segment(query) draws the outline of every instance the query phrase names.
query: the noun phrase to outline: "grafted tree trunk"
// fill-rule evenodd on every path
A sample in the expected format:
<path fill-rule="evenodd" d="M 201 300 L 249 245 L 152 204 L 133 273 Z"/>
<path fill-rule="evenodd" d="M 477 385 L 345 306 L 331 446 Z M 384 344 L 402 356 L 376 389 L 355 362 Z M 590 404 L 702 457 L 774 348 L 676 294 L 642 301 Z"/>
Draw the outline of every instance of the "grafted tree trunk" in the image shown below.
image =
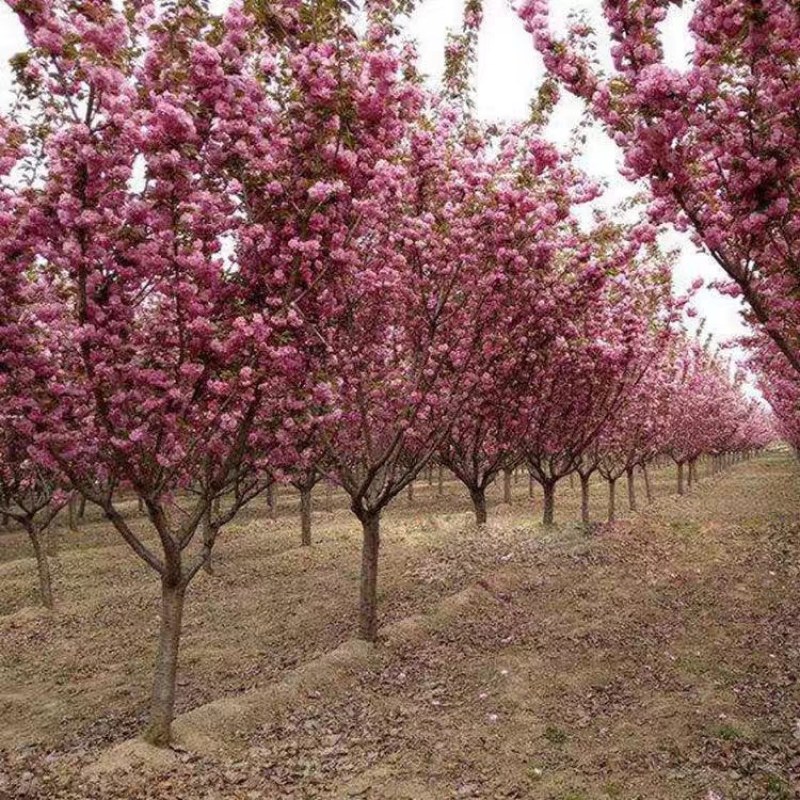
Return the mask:
<path fill-rule="evenodd" d="M 479 527 L 485 525 L 487 521 L 487 513 L 485 489 L 479 486 L 478 488 L 470 489 L 470 494 L 473 505 L 476 521 L 476 523 Z"/>
<path fill-rule="evenodd" d="M 186 588 L 181 581 L 175 582 L 162 577 L 162 597 L 159 641 L 155 667 L 153 688 L 148 726 L 144 734 L 145 741 L 163 748 L 169 744 L 171 724 L 174 714 L 176 679 L 182 620 Z"/>
<path fill-rule="evenodd" d="M 580 475 L 581 493 L 581 521 L 585 524 L 590 524 L 590 509 L 589 505 L 590 501 L 590 475 Z"/>
<path fill-rule="evenodd" d="M 614 522 L 616 518 L 616 478 L 614 479 L 608 479 L 609 494 L 607 522 Z"/>
<path fill-rule="evenodd" d="M 53 609 L 54 605 L 52 590 L 51 574 L 48 559 L 41 538 L 41 531 L 37 529 L 33 523 L 26 523 L 25 527 L 32 545 L 37 565 L 39 588 L 40 595 L 43 606 L 48 609 Z"/>
<path fill-rule="evenodd" d="M 646 464 L 642 464 L 642 471 L 644 479 L 646 496 L 648 503 L 653 503 L 653 498 L 652 489 L 648 469 Z"/>
<path fill-rule="evenodd" d="M 681 496 L 685 494 L 684 477 L 684 466 L 683 462 L 677 463 L 677 480 L 678 494 Z"/>
<path fill-rule="evenodd" d="M 369 642 L 374 642 L 377 637 L 378 624 L 377 611 L 377 590 L 378 564 L 380 541 L 380 514 L 367 514 L 361 516 L 363 536 L 362 549 L 362 563 L 360 585 L 360 606 L 359 637 Z"/>
<path fill-rule="evenodd" d="M 509 469 L 503 469 L 503 502 L 509 505 L 512 501 L 512 476 L 513 470 Z"/>
<path fill-rule="evenodd" d="M 638 511 L 638 507 L 635 487 L 633 467 L 626 469 L 626 474 L 628 497 L 629 509 L 634 512 Z"/>
<path fill-rule="evenodd" d="M 548 526 L 553 525 L 554 521 L 555 493 L 555 482 L 549 481 L 543 484 L 544 503 L 543 508 L 543 525 Z"/>
<path fill-rule="evenodd" d="M 311 532 L 312 524 L 312 489 L 306 486 L 301 486 L 300 491 L 301 540 L 301 546 L 310 546 L 312 543 L 312 536 Z"/>

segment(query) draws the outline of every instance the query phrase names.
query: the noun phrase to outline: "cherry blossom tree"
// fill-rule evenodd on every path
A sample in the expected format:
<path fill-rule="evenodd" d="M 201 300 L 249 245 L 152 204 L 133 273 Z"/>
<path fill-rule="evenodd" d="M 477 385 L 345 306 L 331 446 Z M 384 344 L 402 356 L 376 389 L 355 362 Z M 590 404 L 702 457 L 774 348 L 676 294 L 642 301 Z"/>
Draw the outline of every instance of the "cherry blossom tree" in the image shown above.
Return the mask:
<path fill-rule="evenodd" d="M 36 375 L 37 389 L 31 398 L 29 451 L 37 464 L 60 474 L 103 512 L 130 547 L 160 577 L 162 596 L 161 625 L 147 740 L 160 745 L 169 741 L 182 615 L 187 586 L 209 557 L 217 531 L 264 488 L 262 431 L 287 430 L 285 421 L 315 396 L 302 361 L 301 319 L 291 306 L 320 273 L 297 273 L 290 287 L 269 256 L 291 263 L 292 253 L 264 254 L 265 237 L 247 202 L 250 187 L 240 181 L 243 162 L 262 183 L 266 198 L 277 191 L 262 177 L 290 175 L 293 150 L 278 134 L 282 112 L 271 91 L 277 81 L 302 82 L 306 63 L 285 61 L 290 72 L 279 75 L 274 37 L 234 4 L 223 19 L 212 18 L 203 4 L 182 1 L 157 11 L 147 4 L 121 12 L 105 2 L 85 3 L 77 10 L 65 2 L 12 2 L 27 34 L 31 49 L 19 61 L 27 102 L 22 117 L 31 119 L 21 180 L 16 182 L 3 235 L 4 275 L 17 286 L 36 285 L 41 300 L 27 309 L 48 329 L 47 360 Z M 143 500 L 155 541 L 130 527 L 112 493 L 124 481 Z M 214 515 L 199 542 L 195 535 L 212 507 Z"/>
<path fill-rule="evenodd" d="M 338 286 L 335 298 L 342 311 L 323 333 L 330 352 L 319 368 L 338 375 L 325 460 L 351 499 L 351 507 L 364 529 L 360 634 L 371 641 L 377 633 L 376 592 L 381 513 L 388 503 L 413 481 L 467 410 L 469 399 L 492 381 L 490 368 L 521 340 L 511 337 L 530 316 L 530 311 L 512 300 L 512 288 L 525 296 L 536 285 L 538 271 L 552 259 L 553 241 L 547 232 L 569 213 L 569 204 L 586 196 L 589 188 L 555 149 L 527 130 L 502 132 L 494 148 L 485 131 L 455 112 L 426 102 L 409 128 L 406 149 L 382 165 L 371 188 L 369 236 L 351 238 L 358 265 L 350 279 Z M 514 226 L 503 231 L 507 218 Z"/>
<path fill-rule="evenodd" d="M 588 269 L 597 276 L 592 294 L 583 297 L 579 305 L 568 311 L 553 346 L 544 349 L 527 368 L 532 382 L 525 406 L 526 429 L 520 445 L 531 477 L 542 486 L 544 496 L 543 523 L 553 523 L 555 491 L 558 481 L 580 469 L 583 474 L 583 487 L 588 490 L 588 480 L 598 463 L 589 451 L 605 425 L 611 420 L 654 363 L 662 337 L 667 335 L 674 315 L 668 269 L 659 256 L 640 251 L 642 243 L 650 241 L 649 227 L 626 229 L 601 220 L 594 230 L 577 238 L 575 253 L 589 264 Z"/>
<path fill-rule="evenodd" d="M 632 179 L 646 178 L 653 193 L 653 219 L 688 229 L 731 279 L 718 288 L 729 294 L 742 296 L 749 306 L 748 317 L 760 325 L 796 371 L 800 372 L 800 289 L 797 241 L 800 225 L 797 177 L 800 172 L 800 120 L 795 112 L 800 86 L 800 16 L 790 0 L 698 0 L 688 27 L 694 46 L 690 64 L 681 71 L 666 64 L 659 27 L 677 0 L 603 1 L 603 13 L 611 31 L 613 71 L 604 75 L 593 61 L 590 28 L 578 22 L 571 27 L 567 41 L 560 41 L 549 31 L 548 0 L 527 0 L 520 12 L 550 73 L 586 102 L 591 115 L 600 121 L 625 154 L 625 174 Z"/>
<path fill-rule="evenodd" d="M 569 160 L 562 156 L 561 185 L 553 179 L 557 176 L 529 171 L 530 163 L 519 157 L 520 147 L 527 147 L 527 134 L 515 144 L 512 136 L 491 166 L 492 184 L 484 193 L 481 226 L 483 233 L 479 251 L 485 270 L 503 270 L 504 314 L 492 323 L 495 337 L 502 330 L 503 347 L 497 348 L 490 359 L 481 359 L 479 382 L 445 435 L 438 458 L 469 490 L 478 525 L 486 523 L 486 490 L 502 469 L 506 471 L 505 495 L 508 499 L 511 467 L 519 462 L 519 443 L 524 437 L 526 419 L 521 410 L 529 394 L 538 392 L 534 362 L 540 363 L 544 354 L 557 345 L 563 325 L 595 297 L 601 280 L 595 267 L 586 265 L 586 253 L 576 253 L 574 258 L 566 257 L 578 241 L 572 204 L 592 199 L 593 191 L 579 172 L 569 170 Z"/>
<path fill-rule="evenodd" d="M 48 374 L 46 330 L 41 323 L 47 318 L 46 309 L 41 307 L 39 298 L 44 287 L 34 281 L 21 280 L 15 272 L 3 271 L 0 275 L 0 441 L 0 512 L 5 520 L 14 520 L 22 526 L 30 539 L 37 565 L 41 600 L 46 609 L 54 606 L 45 537 L 49 525 L 68 500 L 69 492 L 60 477 L 32 455 L 31 443 L 36 431 L 34 420 L 36 405 L 33 399 L 38 381 Z M 0 134 L 0 175 L 5 179 L 19 160 L 22 131 L 4 122 Z M 13 225 L 16 201 L 13 185 L 4 180 L 0 187 L 0 225 Z M 13 260 L 15 252 L 0 240 L 0 260 Z"/>
<path fill-rule="evenodd" d="M 800 379 L 783 357 L 781 353 L 771 340 L 763 334 L 750 338 L 751 354 L 748 365 L 755 374 L 758 387 L 771 407 L 775 418 L 775 426 L 777 434 L 800 454 Z"/>

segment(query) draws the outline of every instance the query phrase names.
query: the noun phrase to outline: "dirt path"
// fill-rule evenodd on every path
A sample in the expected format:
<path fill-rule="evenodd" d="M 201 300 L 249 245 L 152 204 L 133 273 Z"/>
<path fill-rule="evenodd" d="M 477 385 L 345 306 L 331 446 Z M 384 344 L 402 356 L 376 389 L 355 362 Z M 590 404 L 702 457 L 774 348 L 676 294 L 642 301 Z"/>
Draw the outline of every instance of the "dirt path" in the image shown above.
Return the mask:
<path fill-rule="evenodd" d="M 66 557 L 62 580 L 76 593 L 98 569 L 125 591 L 75 599 L 53 620 L 18 613 L 4 622 L 0 677 L 7 786 L 27 789 L 28 797 L 332 798 L 435 800 L 442 798 L 541 798 L 549 800 L 657 799 L 769 799 L 800 797 L 798 576 L 800 471 L 785 455 L 740 465 L 683 499 L 664 498 L 631 522 L 623 522 L 592 541 L 569 529 L 545 539 L 520 522 L 524 506 L 505 510 L 505 523 L 480 536 L 455 515 L 448 521 L 419 513 L 398 515 L 388 528 L 383 605 L 388 621 L 428 610 L 441 596 L 500 570 L 511 588 L 499 599 L 491 597 L 420 645 L 379 653 L 351 695 L 332 702 L 316 695 L 259 730 L 237 761 L 191 757 L 164 778 L 127 777 L 89 786 L 75 774 L 92 757 L 94 747 L 135 728 L 146 689 L 148 639 L 135 644 L 116 626 L 129 617 L 131 638 L 156 610 L 152 591 L 133 561 Z M 238 547 L 223 553 L 224 579 L 203 583 L 190 617 L 182 701 L 186 706 L 275 679 L 289 666 L 332 648 L 352 634 L 350 592 L 357 564 L 355 539 L 335 513 L 319 531 L 326 543 L 307 554 L 291 547 L 292 538 L 245 531 Z M 92 631 L 105 660 L 69 635 L 87 633 L 86 615 L 95 615 Z M 128 710 L 91 728 L 88 723 L 114 704 Z M 77 719 L 59 722 L 57 716 L 80 705 Z M 118 642 L 117 661 L 107 659 L 112 634 Z"/>

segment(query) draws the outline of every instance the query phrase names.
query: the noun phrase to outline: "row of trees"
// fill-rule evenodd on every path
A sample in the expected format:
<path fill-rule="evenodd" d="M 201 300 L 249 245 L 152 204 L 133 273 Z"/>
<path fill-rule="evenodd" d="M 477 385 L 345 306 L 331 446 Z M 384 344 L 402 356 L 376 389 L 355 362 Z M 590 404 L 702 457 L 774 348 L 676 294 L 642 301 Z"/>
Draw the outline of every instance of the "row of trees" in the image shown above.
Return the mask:
<path fill-rule="evenodd" d="M 470 487 L 480 521 L 485 486 L 498 471 L 522 462 L 545 490 L 545 522 L 552 522 L 555 487 L 567 475 L 601 473 L 610 483 L 666 452 L 679 464 L 763 445 L 766 425 L 719 363 L 680 331 L 682 301 L 672 298 L 669 265 L 655 246 L 653 225 L 596 218 L 590 227 L 580 225 L 574 211 L 600 193 L 566 155 L 542 138 L 538 124 L 486 127 L 421 83 L 411 48 L 399 42 L 385 7 L 371 6 L 364 34 L 339 2 L 247 2 L 216 18 L 201 1 L 179 0 L 156 10 L 151 4 L 12 0 L 31 47 L 15 60 L 19 99 L 12 118 L 0 119 L 0 490 L 4 511 L 22 522 L 40 550 L 42 531 L 73 492 L 99 507 L 121 537 L 160 580 L 162 610 L 147 740 L 162 746 L 169 741 L 186 588 L 209 560 L 220 531 L 245 505 L 280 480 L 293 482 L 306 496 L 321 473 L 343 488 L 363 529 L 360 634 L 374 641 L 381 513 L 434 458 L 443 460 Z M 122 487 L 140 499 L 151 529 L 131 526 L 119 507 Z"/>
<path fill-rule="evenodd" d="M 800 422 L 800 194 L 797 187 L 800 170 L 800 16 L 792 0 L 697 0 L 688 26 L 694 49 L 684 69 L 668 64 L 659 29 L 678 0 L 604 0 L 602 7 L 611 40 L 611 71 L 599 68 L 599 48 L 590 25 L 575 19 L 562 40 L 550 31 L 549 0 L 527 0 L 519 11 L 549 72 L 553 99 L 560 84 L 585 101 L 589 115 L 602 125 L 624 154 L 624 175 L 646 181 L 651 191 L 650 218 L 657 225 L 669 224 L 691 233 L 696 243 L 714 259 L 730 280 L 717 282 L 720 291 L 741 299 L 754 334 L 747 341 L 760 388 L 775 412 L 783 436 L 797 447 Z"/>

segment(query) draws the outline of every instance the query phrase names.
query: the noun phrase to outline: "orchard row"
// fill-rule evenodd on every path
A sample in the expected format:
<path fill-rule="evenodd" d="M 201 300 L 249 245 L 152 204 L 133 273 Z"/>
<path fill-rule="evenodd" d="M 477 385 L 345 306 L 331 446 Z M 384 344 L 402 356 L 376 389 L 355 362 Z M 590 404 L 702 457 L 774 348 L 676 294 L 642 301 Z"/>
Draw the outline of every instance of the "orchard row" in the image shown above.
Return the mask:
<path fill-rule="evenodd" d="M 763 447 L 772 437 L 771 424 L 723 359 L 685 332 L 683 320 L 691 299 L 672 295 L 670 259 L 657 247 L 657 227 L 631 207 L 610 218 L 585 212 L 602 191 L 542 134 L 547 91 L 527 125 L 486 125 L 475 120 L 456 92 L 427 90 L 386 6 L 372 5 L 366 29 L 338 2 L 250 2 L 213 17 L 202 2 L 179 0 L 157 10 L 152 4 L 11 0 L 31 45 L 14 63 L 19 92 L 14 114 L 0 120 L 0 505 L 27 529 L 38 554 L 46 525 L 75 494 L 98 506 L 120 536 L 160 579 L 163 609 L 147 740 L 167 745 L 173 713 L 182 614 L 187 587 L 209 561 L 218 535 L 243 507 L 279 480 L 308 488 L 321 474 L 344 489 L 363 530 L 360 633 L 374 641 L 381 514 L 433 460 L 447 465 L 470 490 L 479 524 L 485 520 L 485 489 L 501 472 L 523 464 L 545 492 L 545 523 L 551 523 L 557 482 L 598 472 L 611 484 L 666 455 L 691 472 L 701 456 L 722 460 Z M 122 489 L 142 502 L 151 532 L 130 524 L 118 507 Z M 459 54 L 470 49 L 468 36 L 450 49 L 450 85 L 458 86 Z M 479 22 L 475 4 L 467 4 L 470 26 Z"/>

